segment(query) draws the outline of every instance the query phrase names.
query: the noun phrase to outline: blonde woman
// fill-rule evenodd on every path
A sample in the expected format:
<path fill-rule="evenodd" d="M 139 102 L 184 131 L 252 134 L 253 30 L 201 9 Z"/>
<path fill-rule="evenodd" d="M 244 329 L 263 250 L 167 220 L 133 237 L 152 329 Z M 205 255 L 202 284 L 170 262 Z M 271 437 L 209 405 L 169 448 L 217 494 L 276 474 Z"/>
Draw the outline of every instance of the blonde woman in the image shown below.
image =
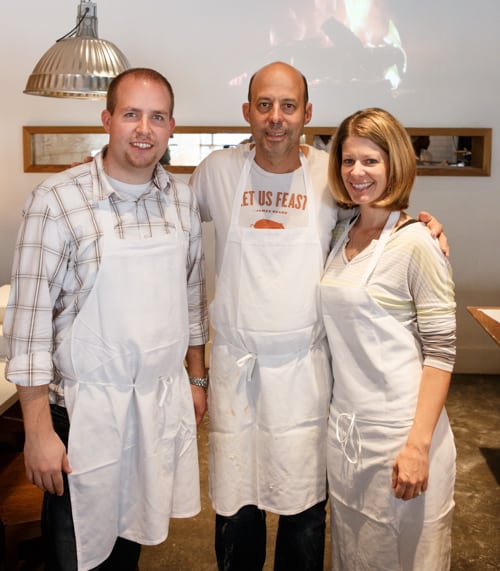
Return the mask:
<path fill-rule="evenodd" d="M 427 229 L 405 213 L 416 174 L 415 155 L 409 138 L 403 126 L 389 112 L 372 108 L 355 113 L 343 121 L 336 134 L 330 153 L 329 178 L 333 196 L 341 208 L 358 207 L 356 217 L 336 227 L 321 286 L 322 309 L 332 356 L 332 365 L 335 382 L 330 410 L 328 444 L 328 471 L 332 516 L 332 537 L 333 569 L 340 571 L 358 570 L 383 571 L 442 571 L 450 568 L 451 524 L 454 504 L 455 450 L 453 437 L 444 407 L 455 357 L 455 312 L 454 287 L 449 264 Z"/>

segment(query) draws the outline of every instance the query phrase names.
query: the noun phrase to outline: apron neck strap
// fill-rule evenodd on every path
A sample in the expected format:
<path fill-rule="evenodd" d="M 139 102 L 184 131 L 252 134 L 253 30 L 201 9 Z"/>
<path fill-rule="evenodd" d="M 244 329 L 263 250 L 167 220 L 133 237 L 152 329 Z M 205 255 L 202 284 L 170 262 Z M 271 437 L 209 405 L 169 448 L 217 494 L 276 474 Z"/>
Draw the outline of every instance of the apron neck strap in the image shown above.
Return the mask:
<path fill-rule="evenodd" d="M 365 286 L 369 278 L 377 264 L 394 227 L 399 219 L 400 215 L 400 211 L 392 211 L 389 216 L 378 240 L 377 244 L 366 269 L 362 277 L 360 286 Z"/>
<path fill-rule="evenodd" d="M 379 238 L 377 245 L 368 265 L 362 277 L 360 286 L 364 286 L 367 282 L 377 263 L 394 227 L 399 219 L 400 211 L 393 211 L 390 214 Z M 359 218 L 359 213 L 346 226 L 340 238 L 336 242 L 328 257 L 325 267 L 326 268 L 330 262 L 344 245 L 350 230 Z"/>
<path fill-rule="evenodd" d="M 102 200 L 97 203 L 97 215 L 104 235 L 110 237 L 115 237 L 114 216 L 111 194 L 106 199 Z M 182 234 L 182 225 L 176 208 L 175 208 L 171 199 L 166 192 L 160 190 L 161 195 L 161 199 L 165 206 L 165 209 L 168 214 L 167 219 L 174 225 L 179 236 Z"/>

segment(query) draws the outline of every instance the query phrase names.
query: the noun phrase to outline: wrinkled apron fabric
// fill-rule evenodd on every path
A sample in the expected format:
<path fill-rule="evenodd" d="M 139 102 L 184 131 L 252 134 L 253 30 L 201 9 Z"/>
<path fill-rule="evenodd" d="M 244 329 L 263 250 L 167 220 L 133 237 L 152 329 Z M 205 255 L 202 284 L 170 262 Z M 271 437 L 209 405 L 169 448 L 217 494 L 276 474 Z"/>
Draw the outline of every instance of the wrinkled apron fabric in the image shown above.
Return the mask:
<path fill-rule="evenodd" d="M 321 286 L 321 301 L 326 330 L 331 343 L 333 370 L 335 380 L 328 432 L 328 478 L 332 509 L 332 551 L 335 570 L 414 570 L 429 571 L 449 568 L 449 522 L 452 514 L 455 465 L 455 449 L 446 411 L 442 412 L 434 433 L 430 453 L 429 489 L 417 499 L 406 502 L 395 498 L 391 485 L 392 463 L 405 442 L 414 418 L 422 370 L 422 358 L 420 345 L 411 332 L 379 306 L 369 295 L 366 286 L 400 213 L 395 211 L 389 218 L 358 288 Z M 346 242 L 349 226 L 330 255 L 334 256 Z"/>
<path fill-rule="evenodd" d="M 331 377 L 326 340 L 319 316 L 318 289 L 323 263 L 314 206 L 314 196 L 305 159 L 301 157 L 308 203 L 308 223 L 305 227 L 281 230 L 242 228 L 238 224 L 241 202 L 254 156 L 252 152 L 240 177 L 233 205 L 232 218 L 214 300 L 210 308 L 211 322 L 215 332 L 211 361 L 211 381 L 209 391 L 210 429 L 209 444 L 209 489 L 215 510 L 222 515 L 231 515 L 244 505 L 252 504 L 282 514 L 298 513 L 324 499 L 326 495 L 326 436 L 329 398 L 331 394 Z"/>
<path fill-rule="evenodd" d="M 79 571 L 91 570 L 108 557 L 118 536 L 143 544 L 158 544 L 166 539 L 170 517 L 189 517 L 199 512 L 200 504 L 195 419 L 189 382 L 183 364 L 189 337 L 186 284 L 186 259 L 187 243 L 174 206 L 165 198 L 168 220 L 176 220 L 176 228 L 164 237 L 122 241 L 116 237 L 113 225 L 114 216 L 107 200 L 100 203 L 97 215 L 103 229 L 102 260 L 94 287 L 54 356 L 55 365 L 65 380 L 64 390 L 70 421 L 68 455 L 73 472 L 68 476 L 76 540 Z"/>

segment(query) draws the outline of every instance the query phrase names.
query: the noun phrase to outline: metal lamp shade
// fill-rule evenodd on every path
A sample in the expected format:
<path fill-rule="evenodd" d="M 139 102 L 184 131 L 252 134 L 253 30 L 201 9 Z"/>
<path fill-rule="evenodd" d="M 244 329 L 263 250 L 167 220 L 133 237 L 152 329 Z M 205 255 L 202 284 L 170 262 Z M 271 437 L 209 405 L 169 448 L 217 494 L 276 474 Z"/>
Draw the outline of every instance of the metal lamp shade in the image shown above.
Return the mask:
<path fill-rule="evenodd" d="M 35 67 L 27 82 L 24 93 L 34 95 L 65 98 L 73 98 L 96 99 L 105 97 L 111 80 L 117 75 L 131 66 L 122 52 L 111 42 L 99 39 L 97 35 L 97 21 L 94 4 L 86 0 L 82 0 L 79 10 L 80 21 L 78 25 L 77 36 L 59 40 L 44 54 Z"/>

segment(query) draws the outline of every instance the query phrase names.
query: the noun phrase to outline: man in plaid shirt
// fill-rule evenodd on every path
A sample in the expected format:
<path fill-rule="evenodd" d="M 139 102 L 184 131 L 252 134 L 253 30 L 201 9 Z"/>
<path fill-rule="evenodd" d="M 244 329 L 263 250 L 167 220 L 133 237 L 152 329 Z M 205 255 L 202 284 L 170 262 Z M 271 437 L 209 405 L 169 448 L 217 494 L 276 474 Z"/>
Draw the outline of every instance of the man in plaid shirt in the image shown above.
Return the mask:
<path fill-rule="evenodd" d="M 197 204 L 188 186 L 170 176 L 159 163 L 175 126 L 172 87 L 162 75 L 150 69 L 137 68 L 124 72 L 111 83 L 102 120 L 110 142 L 93 160 L 51 177 L 36 188 L 26 203 L 13 266 L 11 296 L 3 327 L 10 346 L 6 377 L 17 385 L 26 430 L 25 459 L 28 478 L 45 492 L 43 528 L 48 553 L 47 570 L 114 569 L 124 571 L 136 569 L 141 544 L 158 544 L 166 539 L 169 517 L 192 517 L 200 510 L 196 426 L 206 412 L 204 349 L 208 329 L 200 219 Z"/>

